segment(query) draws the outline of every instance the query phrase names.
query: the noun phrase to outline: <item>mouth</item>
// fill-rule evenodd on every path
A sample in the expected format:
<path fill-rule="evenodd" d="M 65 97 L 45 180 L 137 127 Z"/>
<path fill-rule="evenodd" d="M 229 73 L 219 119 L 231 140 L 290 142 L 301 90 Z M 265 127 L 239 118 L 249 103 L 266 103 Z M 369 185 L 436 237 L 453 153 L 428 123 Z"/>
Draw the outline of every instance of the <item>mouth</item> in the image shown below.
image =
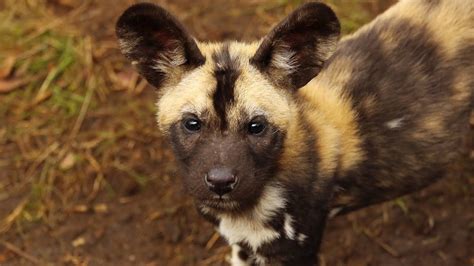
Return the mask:
<path fill-rule="evenodd" d="M 218 210 L 229 211 L 238 209 L 240 204 L 236 201 L 231 199 L 228 195 L 226 195 L 220 196 L 216 195 L 211 199 L 207 199 L 202 201 L 202 204 L 206 205 L 208 207 Z"/>

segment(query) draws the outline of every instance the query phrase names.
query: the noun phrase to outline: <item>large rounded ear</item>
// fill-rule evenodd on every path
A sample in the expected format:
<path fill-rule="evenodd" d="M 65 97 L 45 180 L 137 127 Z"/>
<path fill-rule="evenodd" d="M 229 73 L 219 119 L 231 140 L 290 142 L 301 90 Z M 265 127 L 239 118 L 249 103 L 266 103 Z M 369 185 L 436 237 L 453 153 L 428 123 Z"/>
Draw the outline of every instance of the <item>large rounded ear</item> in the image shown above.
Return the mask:
<path fill-rule="evenodd" d="M 340 35 L 340 25 L 338 19 L 333 11 L 327 5 L 320 3 L 307 3 L 297 9 L 275 27 L 262 41 L 256 53 L 251 59 L 251 63 L 268 76 L 273 81 L 285 88 L 295 90 L 303 86 L 307 83 L 319 73 L 324 63 L 332 53 L 336 45 Z"/>
<path fill-rule="evenodd" d="M 159 6 L 149 3 L 141 3 L 132 6 L 125 11 L 119 19 L 116 25 L 116 33 L 121 51 L 147 80 L 151 84 L 158 88 L 166 81 L 178 78 L 183 72 L 201 65 L 205 62 L 205 58 L 199 50 L 195 41 L 186 31 L 182 25 L 169 13 Z"/>

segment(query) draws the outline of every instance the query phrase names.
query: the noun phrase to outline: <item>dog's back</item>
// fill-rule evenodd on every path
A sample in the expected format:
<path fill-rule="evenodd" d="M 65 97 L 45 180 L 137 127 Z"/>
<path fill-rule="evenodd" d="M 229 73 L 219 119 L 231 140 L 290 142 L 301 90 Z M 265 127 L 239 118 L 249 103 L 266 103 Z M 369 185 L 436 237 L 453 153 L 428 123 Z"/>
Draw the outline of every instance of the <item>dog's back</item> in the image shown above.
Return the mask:
<path fill-rule="evenodd" d="M 360 161 L 336 181 L 341 188 L 335 204 L 347 211 L 401 195 L 423 187 L 444 175 L 448 165 L 459 157 L 469 129 L 469 116 L 473 106 L 474 74 L 474 1 L 453 0 L 419 1 L 404 0 L 400 2 L 353 35 L 343 39 L 321 73 L 303 89 L 303 93 L 318 101 L 320 89 L 336 89 L 340 95 L 350 103 L 355 116 L 357 131 L 361 144 Z"/>

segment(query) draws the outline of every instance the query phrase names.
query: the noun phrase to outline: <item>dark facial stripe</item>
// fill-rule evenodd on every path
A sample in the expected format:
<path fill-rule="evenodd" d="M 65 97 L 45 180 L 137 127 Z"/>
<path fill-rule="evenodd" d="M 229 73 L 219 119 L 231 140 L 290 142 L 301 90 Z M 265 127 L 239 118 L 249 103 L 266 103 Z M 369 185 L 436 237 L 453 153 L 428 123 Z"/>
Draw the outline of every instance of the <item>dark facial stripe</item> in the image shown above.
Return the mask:
<path fill-rule="evenodd" d="M 234 86 L 237 79 L 240 73 L 237 66 L 235 59 L 232 59 L 229 52 L 229 44 L 224 44 L 221 50 L 213 54 L 213 59 L 215 63 L 215 67 L 214 74 L 216 78 L 217 82 L 216 89 L 213 96 L 213 105 L 215 109 L 217 115 L 220 121 L 220 126 L 221 130 L 227 129 L 228 125 L 226 114 L 228 108 L 234 101 Z"/>

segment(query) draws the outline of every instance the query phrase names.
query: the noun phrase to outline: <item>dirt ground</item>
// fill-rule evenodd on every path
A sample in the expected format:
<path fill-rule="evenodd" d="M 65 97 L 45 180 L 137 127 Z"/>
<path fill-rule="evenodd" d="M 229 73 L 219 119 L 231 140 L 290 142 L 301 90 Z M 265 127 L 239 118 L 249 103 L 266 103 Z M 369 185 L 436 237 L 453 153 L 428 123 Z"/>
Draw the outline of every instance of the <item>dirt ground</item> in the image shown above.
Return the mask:
<path fill-rule="evenodd" d="M 70 20 L 61 20 L 53 26 L 44 26 L 50 31 L 64 23 L 72 24 L 72 34 L 81 39 L 91 39 L 94 68 L 90 76 L 108 75 L 101 86 L 125 88 L 94 91 L 89 109 L 83 106 L 88 94 L 86 90 L 77 89 L 85 95 L 78 112 L 56 124 L 35 122 L 51 115 L 48 105 L 56 96 L 29 108 L 26 116 L 22 103 L 31 102 L 32 97 L 27 91 L 39 89 L 28 88 L 6 94 L 0 93 L 0 102 L 5 107 L 0 109 L 0 265 L 226 265 L 225 258 L 229 250 L 225 243 L 196 212 L 191 199 L 184 193 L 168 145 L 158 134 L 154 114 L 155 92 L 134 76 L 130 67 L 119 54 L 114 40 L 114 23 L 122 11 L 133 2 L 128 0 L 100 1 L 51 0 L 43 3 L 51 16 L 51 20 L 75 16 Z M 455 174 L 418 193 L 329 220 L 320 259 L 321 265 L 474 265 L 474 161 L 463 162 L 464 168 L 461 174 Z M 248 40 L 260 37 L 276 22 L 297 5 L 300 1 L 256 1 L 171 0 L 158 2 L 177 15 L 197 38 L 217 41 L 230 38 Z M 345 1 L 328 1 L 342 19 L 344 32 L 350 32 L 388 7 L 391 1 Z M 7 4 L 0 3 L 0 10 L 10 8 Z M 5 61 L 6 55 L 0 54 L 0 60 Z M 102 72 L 101 66 L 111 66 Z"/>

